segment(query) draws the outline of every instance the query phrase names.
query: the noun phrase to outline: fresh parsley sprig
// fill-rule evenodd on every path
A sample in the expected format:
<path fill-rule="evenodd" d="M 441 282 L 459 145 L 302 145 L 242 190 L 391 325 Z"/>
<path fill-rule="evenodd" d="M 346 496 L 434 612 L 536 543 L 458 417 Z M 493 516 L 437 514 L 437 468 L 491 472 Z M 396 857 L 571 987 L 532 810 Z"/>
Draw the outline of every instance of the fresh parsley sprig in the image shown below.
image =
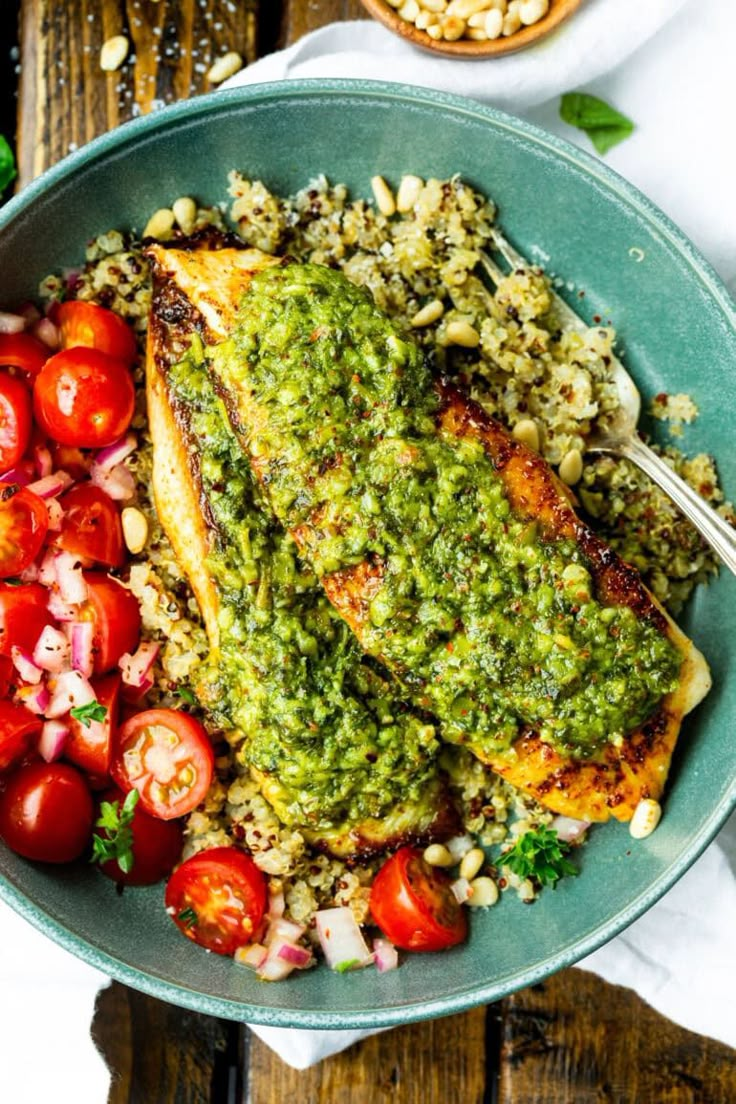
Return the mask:
<path fill-rule="evenodd" d="M 90 728 L 93 721 L 100 722 L 104 721 L 107 714 L 107 707 L 96 701 L 81 706 L 70 708 L 70 716 L 78 720 L 85 728 Z"/>
<path fill-rule="evenodd" d="M 550 885 L 554 888 L 559 880 L 565 876 L 575 876 L 579 873 L 578 868 L 565 857 L 565 852 L 569 849 L 567 844 L 560 840 L 556 832 L 548 827 L 542 826 L 537 829 L 530 830 L 517 838 L 512 848 L 501 856 L 500 863 L 521 878 L 530 878 L 543 886 Z"/>
<path fill-rule="evenodd" d="M 127 794 L 121 808 L 119 801 L 110 802 L 102 801 L 100 807 L 100 814 L 94 826 L 103 830 L 104 835 L 95 833 L 92 838 L 93 849 L 91 861 L 101 863 L 115 860 L 123 873 L 130 873 L 133 867 L 133 836 L 131 826 L 135 808 L 139 799 L 138 791 L 134 789 Z"/>
<path fill-rule="evenodd" d="M 15 161 L 12 151 L 6 139 L 0 134 L 0 198 L 7 187 L 17 175 Z"/>
<path fill-rule="evenodd" d="M 615 108 L 599 98 L 583 92 L 570 92 L 562 95 L 560 103 L 560 116 L 563 121 L 585 132 L 592 142 L 596 150 L 602 155 L 614 146 L 630 136 L 635 128 L 634 122 Z"/>

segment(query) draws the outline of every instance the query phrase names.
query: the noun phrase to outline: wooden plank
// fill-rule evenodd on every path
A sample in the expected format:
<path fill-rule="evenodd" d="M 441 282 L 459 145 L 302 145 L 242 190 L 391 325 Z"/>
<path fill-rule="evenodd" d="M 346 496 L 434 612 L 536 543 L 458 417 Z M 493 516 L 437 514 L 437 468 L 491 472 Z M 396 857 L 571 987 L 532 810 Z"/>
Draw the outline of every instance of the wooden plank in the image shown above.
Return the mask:
<path fill-rule="evenodd" d="M 245 1092 L 245 1104 L 283 1104 L 292 1100 L 296 1104 L 449 1104 L 456 1100 L 466 1104 L 482 1104 L 485 1098 L 485 1056 L 486 1010 L 481 1007 L 469 1013 L 400 1028 L 373 1036 L 307 1071 L 296 1071 L 287 1066 L 253 1034 L 249 1039 Z"/>
<path fill-rule="evenodd" d="M 699 1104 L 732 1104 L 736 1099 L 736 1052 L 721 1044 L 678 1027 L 647 1006 L 630 990 L 608 985 L 593 975 L 579 970 L 568 970 L 503 1002 L 501 1066 L 497 1104 Z"/>
<path fill-rule="evenodd" d="M 208 1104 L 237 1100 L 236 1080 L 240 1073 L 240 1061 L 233 1035 L 237 1028 L 223 1021 L 176 1008 L 113 982 L 98 998 L 92 1029 L 93 1037 L 113 1075 L 108 1104 Z"/>
<path fill-rule="evenodd" d="M 215 57 L 235 49 L 249 62 L 256 57 L 257 12 L 262 0 L 139 0 L 24 0 L 21 9 L 21 75 L 19 97 L 18 157 L 21 186 L 74 149 L 133 116 L 209 89 L 206 73 Z M 116 34 L 125 34 L 131 44 L 129 55 L 119 72 L 104 73 L 99 66 L 99 54 L 103 41 Z"/>
<path fill-rule="evenodd" d="M 289 45 L 307 33 L 334 21 L 349 20 L 369 17 L 359 0 L 282 0 L 282 14 L 279 41 L 279 45 Z"/>

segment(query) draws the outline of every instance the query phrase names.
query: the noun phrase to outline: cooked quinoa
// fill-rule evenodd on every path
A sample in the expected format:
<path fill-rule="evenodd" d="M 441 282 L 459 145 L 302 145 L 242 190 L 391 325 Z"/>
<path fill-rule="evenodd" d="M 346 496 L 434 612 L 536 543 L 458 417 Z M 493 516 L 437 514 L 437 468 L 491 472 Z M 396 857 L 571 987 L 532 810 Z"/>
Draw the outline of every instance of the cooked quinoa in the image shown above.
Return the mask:
<path fill-rule="evenodd" d="M 291 198 L 276 197 L 263 183 L 230 173 L 231 219 L 248 246 L 340 269 L 351 281 L 369 288 L 378 306 L 411 331 L 441 372 L 460 380 L 484 409 L 512 429 L 520 423 L 534 422 L 540 453 L 557 467 L 576 449 L 583 453 L 588 439 L 618 405 L 610 368 L 616 333 L 609 327 L 596 325 L 578 334 L 565 331 L 556 315 L 550 279 L 536 266 L 515 271 L 491 291 L 479 275 L 479 251 L 490 247 L 496 206 L 458 177 L 424 182 L 410 211 L 387 217 L 366 200 L 351 198 L 346 187 L 318 177 Z M 203 806 L 187 818 L 185 857 L 210 846 L 245 845 L 269 878 L 271 893 L 284 893 L 287 917 L 309 926 L 317 908 L 347 904 L 361 924 L 369 919 L 370 883 L 380 861 L 351 864 L 314 852 L 298 831 L 282 825 L 252 779 L 236 766 L 236 748 L 228 745 L 225 734 L 211 731 L 217 743 L 216 779 Z M 576 490 L 580 504 L 605 539 L 640 571 L 659 601 L 677 613 L 697 585 L 718 571 L 715 557 L 663 493 L 627 461 L 603 456 L 585 458 Z M 138 370 L 139 404 L 134 425 L 142 445 L 127 462 L 137 478 L 137 503 L 150 524 L 147 545 L 130 566 L 128 584 L 140 602 L 145 635 L 162 643 L 149 703 L 194 702 L 187 685 L 209 650 L 195 601 L 156 517 L 150 497 L 151 447 L 146 426 L 141 366 Z M 461 750 L 445 748 L 442 761 L 461 812 L 465 832 L 493 851 L 483 872 L 530 902 L 539 888 L 503 868 L 503 847 L 523 832 L 552 822 L 552 814 L 527 800 L 485 766 Z M 114 229 L 90 242 L 83 270 L 43 281 L 41 295 L 59 299 L 69 293 L 116 310 L 144 336 L 151 295 L 149 271 L 138 242 Z M 733 508 L 723 500 L 713 459 L 703 454 L 690 458 L 669 447 L 664 458 L 727 519 L 736 524 Z M 659 396 L 654 399 L 651 412 L 681 430 L 698 412 L 689 395 Z M 218 207 L 198 209 L 195 229 L 226 226 Z"/>

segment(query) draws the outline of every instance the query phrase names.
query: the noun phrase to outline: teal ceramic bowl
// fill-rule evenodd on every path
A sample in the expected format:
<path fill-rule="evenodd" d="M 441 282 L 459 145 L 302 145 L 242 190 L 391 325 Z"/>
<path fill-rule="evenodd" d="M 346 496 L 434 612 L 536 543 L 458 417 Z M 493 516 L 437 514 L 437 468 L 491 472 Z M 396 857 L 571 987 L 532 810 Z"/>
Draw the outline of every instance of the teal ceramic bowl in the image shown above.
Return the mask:
<path fill-rule="evenodd" d="M 443 177 L 458 172 L 497 201 L 505 231 L 524 253 L 549 255 L 552 269 L 585 290 L 584 311 L 614 320 L 628 363 L 645 396 L 665 390 L 691 392 L 701 413 L 683 441 L 687 451 L 710 450 L 717 456 L 725 489 L 736 495 L 736 454 L 731 439 L 736 416 L 736 313 L 723 286 L 685 237 L 642 195 L 591 156 L 520 121 L 461 99 L 403 86 L 355 82 L 297 82 L 224 92 L 181 104 L 134 122 L 93 142 L 35 182 L 0 212 L 0 305 L 31 296 L 44 273 L 80 262 L 86 240 L 111 227 L 142 227 L 151 211 L 186 193 L 212 203 L 226 199 L 226 174 L 233 166 L 283 192 L 293 191 L 320 171 L 368 196 L 370 176 L 378 172 L 395 182 L 404 171 Z M 279 984 L 258 983 L 251 972 L 183 940 L 164 912 L 162 887 L 116 894 L 114 886 L 83 865 L 62 869 L 33 865 L 0 849 L 0 891 L 4 899 L 50 937 L 115 978 L 165 1000 L 219 1016 L 270 1024 L 328 1028 L 388 1025 L 440 1015 L 494 1000 L 581 958 L 610 939 L 656 901 L 698 857 L 736 803 L 733 715 L 736 711 L 736 578 L 723 576 L 697 594 L 682 623 L 711 663 L 715 688 L 681 733 L 662 825 L 648 840 L 636 843 L 620 824 L 595 830 L 582 855 L 582 873 L 527 908 L 511 897 L 474 918 L 467 944 L 444 954 L 405 956 L 401 969 L 381 977 L 374 969 L 339 976 L 322 967 Z"/>

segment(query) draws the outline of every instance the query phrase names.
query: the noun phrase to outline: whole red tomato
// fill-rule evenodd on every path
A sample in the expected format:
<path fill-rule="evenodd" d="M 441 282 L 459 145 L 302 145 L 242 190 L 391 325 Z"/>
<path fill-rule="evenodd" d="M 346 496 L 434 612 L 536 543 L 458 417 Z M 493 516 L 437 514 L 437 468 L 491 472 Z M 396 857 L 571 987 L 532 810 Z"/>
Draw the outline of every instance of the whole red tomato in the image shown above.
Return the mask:
<path fill-rule="evenodd" d="M 154 884 L 164 879 L 172 870 L 181 857 L 183 838 L 182 822 L 178 820 L 162 820 L 151 816 L 136 804 L 128 825 L 128 833 L 124 841 L 120 840 L 121 832 L 116 833 L 98 826 L 96 833 L 102 840 L 115 843 L 116 856 L 98 864 L 101 872 L 119 884 L 137 886 Z M 119 817 L 127 796 L 120 790 L 109 790 L 102 795 L 101 800 L 117 807 Z M 121 860 L 128 869 L 123 869 L 120 864 Z"/>
<path fill-rule="evenodd" d="M 135 336 L 127 324 L 116 314 L 110 310 L 87 301 L 77 300 L 63 303 L 57 310 L 55 320 L 60 329 L 63 349 L 83 346 L 93 348 L 111 356 L 132 363 L 135 359 L 137 351 Z"/>
<path fill-rule="evenodd" d="M 23 706 L 7 700 L 0 700 L 0 775 L 6 771 L 23 757 L 29 749 L 33 739 L 41 733 L 42 719 Z"/>
<path fill-rule="evenodd" d="M 92 348 L 81 346 L 62 350 L 47 361 L 34 382 L 33 407 L 36 420 L 45 433 L 53 440 L 62 444 L 81 447 L 100 448 L 113 443 L 126 431 L 133 416 L 135 398 L 133 380 L 126 362 Z"/>
<path fill-rule="evenodd" d="M 10 849 L 30 860 L 52 863 L 66 863 L 78 858 L 86 848 L 91 838 L 93 819 L 93 801 L 85 780 L 75 768 L 66 764 L 37 762 L 21 768 L 10 777 L 4 790 L 0 795 L 0 835 Z"/>
<path fill-rule="evenodd" d="M 31 399 L 28 388 L 21 380 L 5 371 L 0 371 L 0 473 L 4 473 L 16 467 L 26 450 L 30 439 L 32 414 Z"/>

